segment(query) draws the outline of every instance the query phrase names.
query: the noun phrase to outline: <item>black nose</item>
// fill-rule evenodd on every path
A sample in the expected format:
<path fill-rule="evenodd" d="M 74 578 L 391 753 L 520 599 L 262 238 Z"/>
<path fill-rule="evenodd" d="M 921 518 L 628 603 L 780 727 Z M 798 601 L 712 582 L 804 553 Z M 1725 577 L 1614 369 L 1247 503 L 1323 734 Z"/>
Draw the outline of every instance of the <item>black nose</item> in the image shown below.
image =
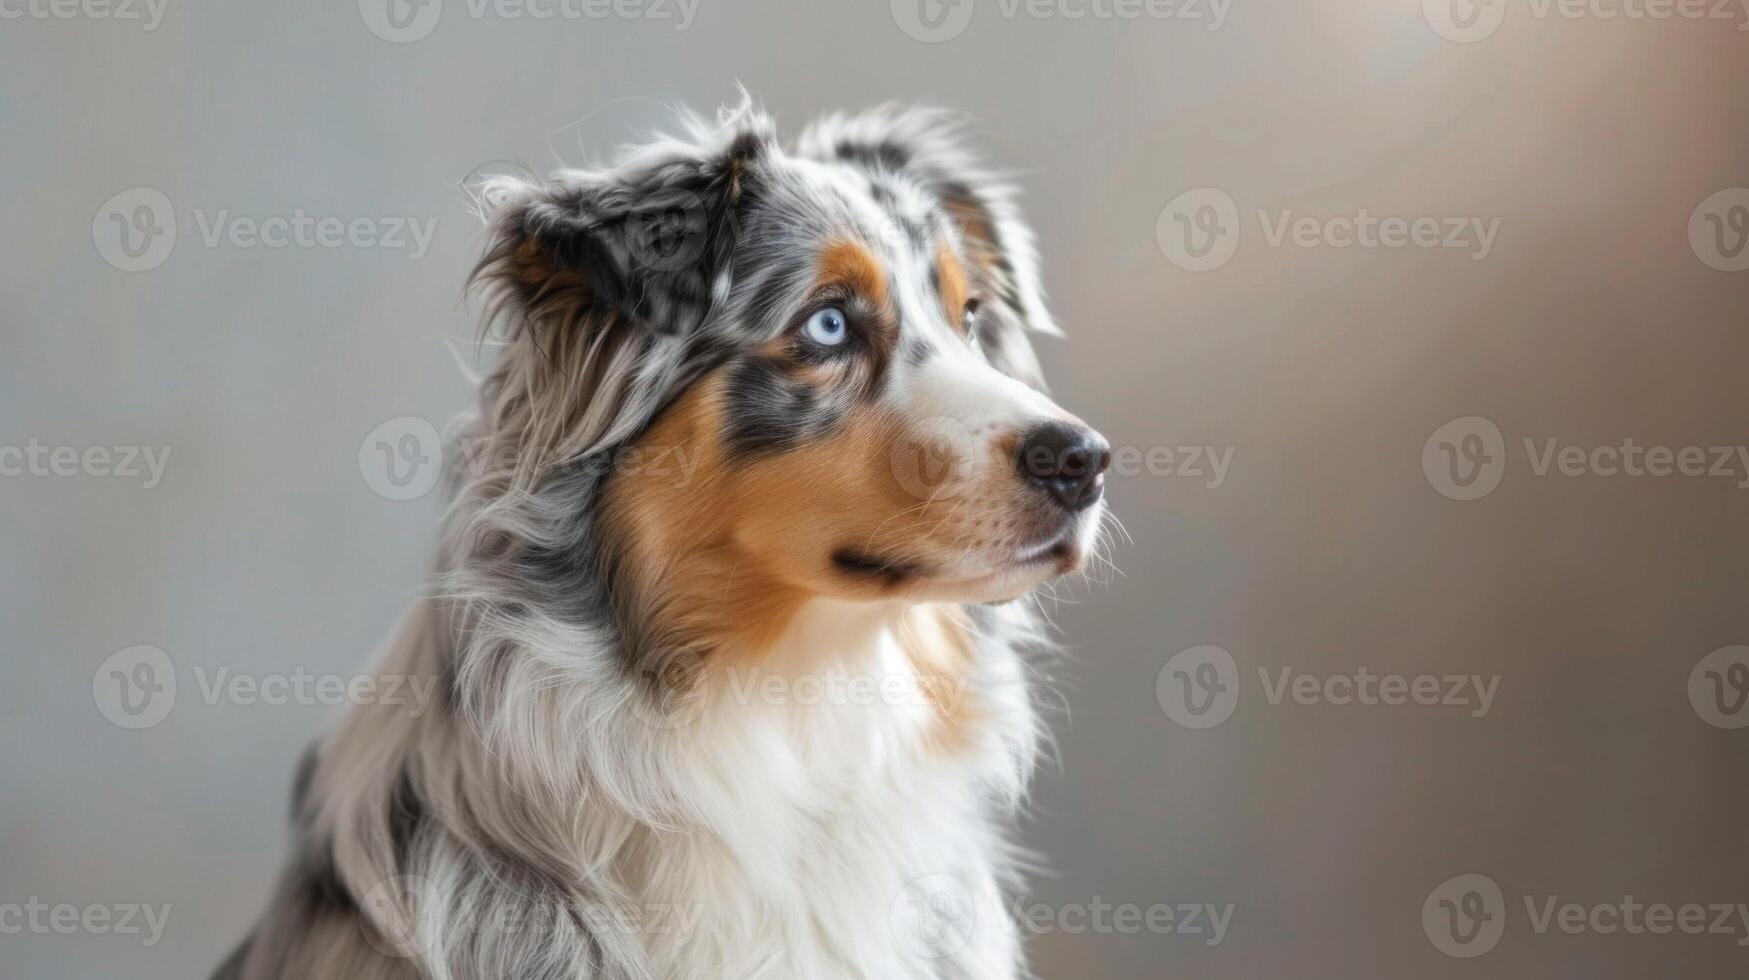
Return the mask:
<path fill-rule="evenodd" d="M 1098 501 L 1103 493 L 1103 480 L 1099 477 L 1111 463 L 1110 445 L 1097 433 L 1087 427 L 1056 421 L 1041 424 L 1027 432 L 1022 440 L 1019 455 L 1019 467 L 1023 478 L 1047 491 L 1058 504 L 1071 511 L 1079 511 Z"/>

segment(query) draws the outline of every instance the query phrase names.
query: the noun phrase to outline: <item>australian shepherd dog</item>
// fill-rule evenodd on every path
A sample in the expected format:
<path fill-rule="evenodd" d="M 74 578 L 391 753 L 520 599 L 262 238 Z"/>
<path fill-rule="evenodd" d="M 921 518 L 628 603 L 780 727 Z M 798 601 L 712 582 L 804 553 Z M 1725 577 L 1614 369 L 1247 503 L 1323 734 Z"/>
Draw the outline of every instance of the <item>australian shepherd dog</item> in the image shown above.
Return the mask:
<path fill-rule="evenodd" d="M 1007 980 L 1028 975 L 1011 904 L 1028 861 L 1010 840 L 1039 747 L 1034 654 L 1045 647 L 1033 590 L 1087 567 L 1101 541 L 1106 441 L 1048 396 L 1028 335 L 1057 332 L 1043 299 L 1033 241 L 1008 186 L 968 154 L 955 116 L 905 107 L 822 119 L 785 144 L 763 111 L 746 100 L 707 119 L 682 113 L 674 134 L 623 150 L 608 167 L 529 178 L 495 177 L 477 188 L 487 236 L 474 278 L 493 355 L 474 411 L 452 428 L 447 512 L 431 582 L 387 640 L 374 673 L 437 680 L 434 705 L 354 705 L 306 755 L 293 786 L 294 852 L 263 919 L 218 972 L 218 980 Z"/>

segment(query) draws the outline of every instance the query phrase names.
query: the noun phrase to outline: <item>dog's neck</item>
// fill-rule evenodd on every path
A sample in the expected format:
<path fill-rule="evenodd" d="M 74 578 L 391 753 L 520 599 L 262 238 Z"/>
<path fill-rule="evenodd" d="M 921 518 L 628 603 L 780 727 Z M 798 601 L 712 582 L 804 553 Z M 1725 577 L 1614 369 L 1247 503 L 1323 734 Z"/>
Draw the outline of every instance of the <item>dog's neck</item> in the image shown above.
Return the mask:
<path fill-rule="evenodd" d="M 624 593 L 618 612 L 623 635 L 630 641 L 625 652 L 638 671 L 661 685 L 690 689 L 684 694 L 728 710 L 789 709 L 792 716 L 816 717 L 828 713 L 808 709 L 842 709 L 844 725 L 874 718 L 883 710 L 895 715 L 917 715 L 920 730 L 936 745 L 950 745 L 962 739 L 970 708 L 964 701 L 976 653 L 965 611 L 957 604 L 921 603 L 898 599 L 840 599 L 811 594 L 774 576 L 727 540 L 717 539 L 687 548 L 632 550 L 638 581 Z"/>
<path fill-rule="evenodd" d="M 744 633 L 711 652 L 691 692 L 718 723 L 733 725 L 757 718 L 799 736 L 801 742 L 834 745 L 842 752 L 878 739 L 920 750 L 948 749 L 963 743 L 972 710 L 968 695 L 975 652 L 960 609 L 953 606 L 843 600 L 815 597 L 800 601 L 780 622 L 758 632 Z M 708 738 L 709 725 L 699 733 Z"/>
<path fill-rule="evenodd" d="M 767 669 L 789 673 L 816 671 L 836 663 L 850 670 L 879 656 L 882 649 L 895 642 L 912 607 L 898 602 L 854 602 L 817 598 L 803 601 L 780 626 L 774 637 L 756 639 L 734 651 L 738 659 L 763 664 Z"/>
<path fill-rule="evenodd" d="M 792 681 L 843 678 L 857 689 L 843 692 L 849 697 L 900 699 L 908 697 L 912 686 L 925 698 L 941 693 L 944 686 L 962 685 L 972 666 L 972 650 L 961 610 L 953 606 L 891 602 L 880 603 L 816 598 L 804 603 L 791 617 L 773 641 L 762 647 L 735 651 L 734 661 L 748 671 Z M 885 691 L 868 690 L 885 684 Z"/>

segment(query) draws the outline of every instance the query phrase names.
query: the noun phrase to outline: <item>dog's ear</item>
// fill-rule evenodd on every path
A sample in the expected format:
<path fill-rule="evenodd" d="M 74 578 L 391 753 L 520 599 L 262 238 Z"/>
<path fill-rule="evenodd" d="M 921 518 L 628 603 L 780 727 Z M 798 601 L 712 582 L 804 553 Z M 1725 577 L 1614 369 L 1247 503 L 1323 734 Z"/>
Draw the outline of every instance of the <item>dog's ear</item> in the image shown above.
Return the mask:
<path fill-rule="evenodd" d="M 745 105 L 722 113 L 714 126 L 688 117 L 686 136 L 666 137 L 639 149 L 605 171 L 563 171 L 540 181 L 497 176 L 482 183 L 475 192 L 490 228 L 490 240 L 473 281 L 494 292 L 494 302 L 529 322 L 564 329 L 594 318 L 609 318 L 660 334 L 689 334 L 710 313 L 718 278 L 726 273 L 734 239 L 737 206 L 761 158 L 776 149 L 771 120 Z"/>
<path fill-rule="evenodd" d="M 838 161 L 863 168 L 876 185 L 884 179 L 905 179 L 934 200 L 956 231 L 963 252 L 987 301 L 979 314 L 981 337 L 989 340 L 992 360 L 1011 373 L 1039 384 L 1038 369 L 1026 332 L 1062 335 L 1046 305 L 1034 239 L 1018 208 L 1016 188 L 1004 177 L 984 167 L 967 147 L 965 120 L 953 113 L 936 109 L 887 105 L 856 116 L 831 115 L 810 126 L 798 140 L 797 153 L 817 159 Z"/>
<path fill-rule="evenodd" d="M 508 447 L 503 453 L 493 444 L 493 465 L 513 462 L 517 481 L 536 481 L 553 465 L 610 449 L 634 433 L 658 411 L 685 367 L 684 351 L 726 288 L 738 206 L 753 187 L 763 158 L 777 151 L 771 121 L 746 103 L 721 113 L 714 124 L 685 116 L 686 134 L 640 147 L 606 170 L 560 172 L 545 180 L 513 176 L 488 177 L 469 187 L 488 226 L 488 241 L 470 284 L 485 297 L 484 324 L 500 329 L 505 351 L 482 387 L 486 430 Z"/>

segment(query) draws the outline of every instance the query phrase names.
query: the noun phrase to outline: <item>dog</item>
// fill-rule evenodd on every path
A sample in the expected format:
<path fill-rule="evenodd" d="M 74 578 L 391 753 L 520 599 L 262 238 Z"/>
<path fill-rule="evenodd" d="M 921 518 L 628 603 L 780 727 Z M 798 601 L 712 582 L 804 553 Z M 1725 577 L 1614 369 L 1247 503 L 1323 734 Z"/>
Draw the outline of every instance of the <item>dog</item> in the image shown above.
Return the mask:
<path fill-rule="evenodd" d="M 1034 243 L 1011 188 L 967 151 L 964 121 L 944 111 L 892 106 L 819 120 L 786 146 L 763 110 L 745 98 L 708 118 L 682 113 L 676 132 L 622 151 L 606 168 L 489 179 L 475 188 L 487 235 L 472 282 L 496 356 L 480 384 L 479 408 L 452 428 L 447 511 L 430 589 L 403 615 L 373 669 L 379 677 L 438 678 L 436 702 L 420 713 L 387 702 L 353 706 L 303 758 L 293 789 L 294 852 L 264 915 L 215 980 L 471 980 L 475 978 L 644 980 L 1008 980 L 1027 975 L 1019 928 L 1007 910 L 1032 862 L 1010 839 L 1043 738 L 1033 657 L 1050 649 L 1031 596 L 1057 576 L 1086 571 L 1103 541 L 1108 443 L 1048 396 L 1029 335 L 1060 333 L 1045 307 Z"/>

